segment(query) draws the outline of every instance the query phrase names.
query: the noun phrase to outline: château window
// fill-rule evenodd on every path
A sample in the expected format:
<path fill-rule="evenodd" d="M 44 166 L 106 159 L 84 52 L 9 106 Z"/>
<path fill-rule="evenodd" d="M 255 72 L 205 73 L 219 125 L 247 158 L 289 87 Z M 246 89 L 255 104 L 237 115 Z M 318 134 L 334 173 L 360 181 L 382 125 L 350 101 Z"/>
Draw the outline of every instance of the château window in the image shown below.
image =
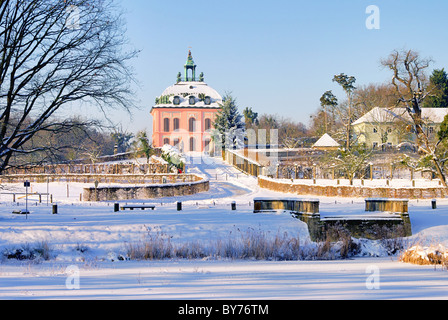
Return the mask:
<path fill-rule="evenodd" d="M 175 105 L 179 105 L 180 103 L 180 97 L 179 96 L 175 96 L 173 100 L 173 104 Z"/>
<path fill-rule="evenodd" d="M 211 129 L 211 121 L 208 117 L 206 120 L 205 118 L 204 129 L 206 131 Z"/>
<path fill-rule="evenodd" d="M 204 142 L 204 150 L 205 152 L 209 152 L 210 144 L 210 139 L 206 139 Z"/>
<path fill-rule="evenodd" d="M 194 105 L 196 102 L 196 100 L 194 96 L 190 96 L 189 99 L 189 103 L 190 105 Z"/>
<path fill-rule="evenodd" d="M 165 145 L 169 145 L 170 143 L 170 139 L 169 138 L 165 138 L 163 141 L 164 146 Z"/>
<path fill-rule="evenodd" d="M 190 142 L 189 148 L 190 146 L 190 151 L 195 151 L 195 138 L 193 137 L 191 137 L 189 142 Z"/>
<path fill-rule="evenodd" d="M 195 132 L 196 130 L 196 119 L 192 117 L 189 120 L 189 132 Z"/>
<path fill-rule="evenodd" d="M 180 122 L 179 118 L 174 118 L 173 121 L 173 130 L 176 131 L 180 129 Z"/>
<path fill-rule="evenodd" d="M 206 96 L 204 100 L 205 105 L 210 105 L 211 103 L 211 98 L 208 96 Z"/>
<path fill-rule="evenodd" d="M 164 132 L 169 132 L 170 130 L 170 119 L 168 118 L 164 118 L 163 123 Z"/>

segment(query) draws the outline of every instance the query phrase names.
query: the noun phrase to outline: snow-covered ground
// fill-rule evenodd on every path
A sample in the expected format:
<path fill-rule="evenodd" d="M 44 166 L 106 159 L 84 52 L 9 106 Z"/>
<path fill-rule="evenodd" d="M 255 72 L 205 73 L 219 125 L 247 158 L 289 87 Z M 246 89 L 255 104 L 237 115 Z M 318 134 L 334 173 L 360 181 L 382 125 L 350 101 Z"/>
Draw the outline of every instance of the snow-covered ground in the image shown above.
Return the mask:
<path fill-rule="evenodd" d="M 157 261 L 122 260 L 129 245 L 140 243 L 150 235 L 168 238 L 172 244 L 211 245 L 251 231 L 274 236 L 280 234 L 298 238 L 302 247 L 311 245 L 306 225 L 286 213 L 253 214 L 253 201 L 254 197 L 291 196 L 258 188 L 256 178 L 245 175 L 218 159 L 203 158 L 201 162 L 197 155 L 191 158 L 187 168 L 188 172 L 201 174 L 210 179 L 210 191 L 182 198 L 170 198 L 133 201 L 155 204 L 157 210 L 113 212 L 113 203 L 85 203 L 78 201 L 84 184 L 69 183 L 32 184 L 32 192 L 51 192 L 59 213 L 53 216 L 51 204 L 47 205 L 45 195 L 39 205 L 36 196 L 29 198 L 28 205 L 31 214 L 27 216 L 11 214 L 14 209 L 25 209 L 25 199 L 17 199 L 18 203 L 12 203 L 12 195 L 2 194 L 0 200 L 0 254 L 15 252 L 18 248 L 27 249 L 49 246 L 50 260 L 21 261 L 3 258 L 0 262 L 0 299 L 448 299 L 448 272 L 440 267 L 411 265 L 399 262 L 397 256 L 387 256 L 378 241 L 364 241 L 361 256 L 348 260 L 316 261 L 266 261 L 222 259 L 209 257 L 194 260 L 172 259 Z M 432 210 L 430 200 L 410 201 L 409 210 L 414 235 L 408 239 L 409 245 L 418 244 L 424 245 L 441 244 L 448 247 L 448 200 L 438 199 L 436 210 Z M 365 200 L 319 197 L 321 216 L 363 215 Z M 23 185 L 15 185 L 2 192 L 24 192 Z M 182 201 L 183 211 L 176 211 L 176 201 Z M 237 202 L 237 211 L 231 211 L 232 200 Z"/>

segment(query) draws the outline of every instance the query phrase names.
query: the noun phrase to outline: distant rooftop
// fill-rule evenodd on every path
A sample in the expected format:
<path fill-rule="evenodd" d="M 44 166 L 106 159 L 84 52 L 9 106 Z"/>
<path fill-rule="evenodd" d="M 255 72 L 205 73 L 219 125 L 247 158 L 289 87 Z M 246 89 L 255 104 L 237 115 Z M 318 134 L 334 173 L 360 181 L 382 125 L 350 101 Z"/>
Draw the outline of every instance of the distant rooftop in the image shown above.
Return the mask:
<path fill-rule="evenodd" d="M 351 124 L 354 125 L 365 123 L 376 123 L 393 122 L 397 120 L 411 121 L 411 119 L 406 109 L 407 108 L 383 108 L 375 107 L 364 115 Z M 422 108 L 422 117 L 424 120 L 428 120 L 435 123 L 442 123 L 445 117 L 448 113 L 448 108 Z"/>
<path fill-rule="evenodd" d="M 312 146 L 315 147 L 338 147 L 340 146 L 331 136 L 326 133 Z"/>

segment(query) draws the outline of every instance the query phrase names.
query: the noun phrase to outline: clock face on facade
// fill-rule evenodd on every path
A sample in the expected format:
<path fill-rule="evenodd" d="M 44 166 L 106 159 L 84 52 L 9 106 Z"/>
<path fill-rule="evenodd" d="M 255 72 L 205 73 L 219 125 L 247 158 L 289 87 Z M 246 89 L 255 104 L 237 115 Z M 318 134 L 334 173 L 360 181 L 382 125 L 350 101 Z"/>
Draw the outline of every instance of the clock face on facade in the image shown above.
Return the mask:
<path fill-rule="evenodd" d="M 208 97 L 205 97 L 204 103 L 207 105 L 210 105 L 211 104 L 211 100 L 210 97 L 206 96 Z"/>

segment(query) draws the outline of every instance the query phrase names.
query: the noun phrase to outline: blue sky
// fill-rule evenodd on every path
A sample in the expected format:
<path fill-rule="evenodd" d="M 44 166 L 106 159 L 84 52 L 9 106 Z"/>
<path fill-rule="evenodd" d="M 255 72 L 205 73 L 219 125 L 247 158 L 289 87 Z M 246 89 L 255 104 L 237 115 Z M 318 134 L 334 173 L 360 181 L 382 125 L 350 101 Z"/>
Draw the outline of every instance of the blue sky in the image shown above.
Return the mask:
<path fill-rule="evenodd" d="M 123 129 L 133 132 L 146 128 L 150 134 L 152 120 L 149 113 L 155 99 L 167 87 L 175 83 L 177 73 L 182 71 L 190 46 L 199 73 L 204 71 L 206 83 L 222 94 L 230 91 L 235 98 L 241 112 L 246 106 L 261 114 L 266 113 L 275 114 L 308 124 L 312 113 L 318 109 L 320 96 L 327 90 L 333 90 L 340 100 L 344 98 L 343 93 L 332 80 L 334 75 L 341 73 L 356 77 L 358 86 L 389 81 L 392 74 L 380 68 L 380 59 L 386 57 L 395 49 L 412 49 L 420 52 L 422 56 L 435 59 L 431 69 L 448 67 L 447 17 L 448 1 L 444 0 L 421 1 L 409 0 L 342 0 L 290 1 L 240 0 L 236 1 L 194 0 L 187 1 L 173 0 L 120 0 L 127 22 L 127 35 L 132 45 L 142 52 L 132 63 L 141 86 L 136 90 L 141 110 L 135 112 L 132 118 L 126 115 L 116 114 L 115 119 L 121 120 Z M 366 26 L 366 8 L 370 5 L 376 5 L 380 11 L 380 30 L 369 30 Z"/>

